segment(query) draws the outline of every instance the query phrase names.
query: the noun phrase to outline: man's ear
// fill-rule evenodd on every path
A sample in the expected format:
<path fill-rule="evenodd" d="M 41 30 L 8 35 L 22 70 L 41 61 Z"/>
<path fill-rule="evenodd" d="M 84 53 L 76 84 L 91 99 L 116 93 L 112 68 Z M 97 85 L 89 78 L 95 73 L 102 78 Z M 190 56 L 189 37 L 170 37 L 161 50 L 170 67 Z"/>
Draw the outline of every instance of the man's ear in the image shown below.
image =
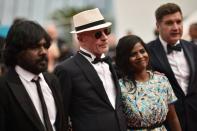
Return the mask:
<path fill-rule="evenodd" d="M 80 41 L 81 41 L 81 39 L 79 35 L 77 35 L 77 40 Z"/>
<path fill-rule="evenodd" d="M 77 37 L 78 41 L 83 42 L 83 39 L 82 34 L 78 34 Z"/>
<path fill-rule="evenodd" d="M 158 31 L 159 28 L 159 22 L 156 22 L 156 27 Z"/>
<path fill-rule="evenodd" d="M 20 65 L 21 59 L 21 57 L 25 55 L 25 50 L 23 50 L 21 51 L 15 55 L 15 58 L 18 65 Z"/>

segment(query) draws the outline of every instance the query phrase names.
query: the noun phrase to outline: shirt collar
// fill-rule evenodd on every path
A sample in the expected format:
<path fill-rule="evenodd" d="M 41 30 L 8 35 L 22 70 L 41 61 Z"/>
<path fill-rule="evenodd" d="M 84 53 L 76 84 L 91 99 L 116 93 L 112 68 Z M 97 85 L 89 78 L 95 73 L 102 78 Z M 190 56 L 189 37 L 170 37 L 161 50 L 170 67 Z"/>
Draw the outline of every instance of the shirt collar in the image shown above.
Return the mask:
<path fill-rule="evenodd" d="M 16 71 L 19 76 L 27 81 L 31 82 L 31 80 L 37 78 L 39 76 L 42 80 L 43 76 L 41 72 L 39 75 L 36 75 L 26 70 L 18 65 L 16 65 L 15 68 Z"/>
<path fill-rule="evenodd" d="M 93 60 L 97 57 L 95 55 L 85 49 L 81 47 L 80 46 L 80 50 L 82 50 L 82 51 L 91 55 L 91 58 L 87 57 L 85 58 L 88 58 L 92 60 Z M 104 58 L 105 56 L 105 54 L 103 54 L 102 53 L 101 58 Z"/>
<path fill-rule="evenodd" d="M 159 34 L 159 39 L 166 53 L 167 53 L 167 42 L 165 40 L 164 41 L 160 35 Z M 180 42 L 180 40 L 178 40 L 175 45 L 179 44 Z"/>

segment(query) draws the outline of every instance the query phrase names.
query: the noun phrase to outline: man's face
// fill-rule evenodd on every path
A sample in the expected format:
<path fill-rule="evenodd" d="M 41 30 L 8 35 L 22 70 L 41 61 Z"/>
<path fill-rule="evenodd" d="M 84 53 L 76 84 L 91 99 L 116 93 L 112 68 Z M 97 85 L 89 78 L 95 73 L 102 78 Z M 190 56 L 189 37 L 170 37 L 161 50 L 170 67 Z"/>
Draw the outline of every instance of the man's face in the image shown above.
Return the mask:
<path fill-rule="evenodd" d="M 100 57 L 102 54 L 107 52 L 109 48 L 108 41 L 108 35 L 110 34 L 110 30 L 107 28 L 102 28 L 104 29 L 95 30 L 81 33 L 79 36 L 79 40 L 81 41 L 81 46 L 95 55 L 95 56 Z"/>
<path fill-rule="evenodd" d="M 183 29 L 182 16 L 180 12 L 175 12 L 177 13 L 167 15 L 162 18 L 162 20 L 157 22 L 157 26 L 159 33 L 163 40 L 165 40 L 167 43 L 174 44 L 179 40 L 181 39 L 183 31 Z"/>
<path fill-rule="evenodd" d="M 46 43 L 45 39 L 42 39 L 39 43 L 34 46 L 31 46 L 33 47 L 27 49 L 20 52 L 17 57 L 18 62 L 17 64 L 28 71 L 34 73 L 34 74 L 38 74 L 47 70 L 48 60 L 47 54 L 48 48 L 47 44 Z"/>
<path fill-rule="evenodd" d="M 197 26 L 195 25 L 191 25 L 189 29 L 189 34 L 191 38 L 191 40 L 197 39 Z"/>

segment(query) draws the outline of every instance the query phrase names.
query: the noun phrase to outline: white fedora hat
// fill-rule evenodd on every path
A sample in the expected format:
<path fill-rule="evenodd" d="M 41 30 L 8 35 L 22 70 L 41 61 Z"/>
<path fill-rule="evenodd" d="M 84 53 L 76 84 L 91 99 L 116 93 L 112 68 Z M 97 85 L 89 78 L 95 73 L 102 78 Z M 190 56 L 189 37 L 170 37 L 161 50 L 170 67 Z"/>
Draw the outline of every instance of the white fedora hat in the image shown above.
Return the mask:
<path fill-rule="evenodd" d="M 75 30 L 74 30 L 69 33 L 79 33 L 87 31 L 95 30 L 111 26 L 112 23 L 110 22 L 105 22 L 104 18 L 100 12 L 98 8 L 94 8 L 96 9 L 87 10 L 79 13 L 73 16 L 73 23 Z"/>

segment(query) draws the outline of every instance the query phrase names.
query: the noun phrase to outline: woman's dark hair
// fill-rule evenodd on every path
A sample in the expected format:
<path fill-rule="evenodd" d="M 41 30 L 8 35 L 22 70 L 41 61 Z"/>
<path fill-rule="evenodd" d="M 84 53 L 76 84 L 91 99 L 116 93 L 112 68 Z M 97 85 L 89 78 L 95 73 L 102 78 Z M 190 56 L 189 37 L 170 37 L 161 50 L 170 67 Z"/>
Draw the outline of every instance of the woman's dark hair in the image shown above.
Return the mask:
<path fill-rule="evenodd" d="M 18 53 L 29 48 L 31 48 L 38 44 L 40 40 L 44 38 L 45 39 L 48 46 L 49 48 L 51 40 L 51 39 L 49 35 L 47 33 L 39 24 L 32 21 L 26 20 L 23 21 L 23 20 L 13 24 L 10 29 L 7 36 L 5 46 L 3 53 L 4 61 L 7 67 L 14 67 L 17 63 L 17 57 Z"/>
<path fill-rule="evenodd" d="M 134 72 L 130 64 L 129 60 L 131 53 L 132 50 L 137 43 L 141 43 L 142 45 L 145 49 L 149 56 L 151 56 L 148 54 L 150 54 L 148 49 L 147 49 L 146 45 L 143 40 L 139 37 L 135 35 L 127 35 L 129 36 L 125 36 L 121 38 L 120 39 L 117 45 L 116 50 L 116 58 L 115 60 L 116 64 L 119 77 L 124 78 L 122 79 L 127 78 L 131 79 L 134 83 L 135 85 L 134 78 Z M 148 65 L 148 68 L 150 68 L 150 65 Z"/>
<path fill-rule="evenodd" d="M 164 4 L 159 7 L 155 12 L 155 16 L 157 21 L 160 22 L 164 16 L 171 14 L 173 14 L 177 12 L 180 12 L 182 16 L 182 12 L 180 8 L 177 4 L 171 3 L 166 3 L 168 4 Z"/>

